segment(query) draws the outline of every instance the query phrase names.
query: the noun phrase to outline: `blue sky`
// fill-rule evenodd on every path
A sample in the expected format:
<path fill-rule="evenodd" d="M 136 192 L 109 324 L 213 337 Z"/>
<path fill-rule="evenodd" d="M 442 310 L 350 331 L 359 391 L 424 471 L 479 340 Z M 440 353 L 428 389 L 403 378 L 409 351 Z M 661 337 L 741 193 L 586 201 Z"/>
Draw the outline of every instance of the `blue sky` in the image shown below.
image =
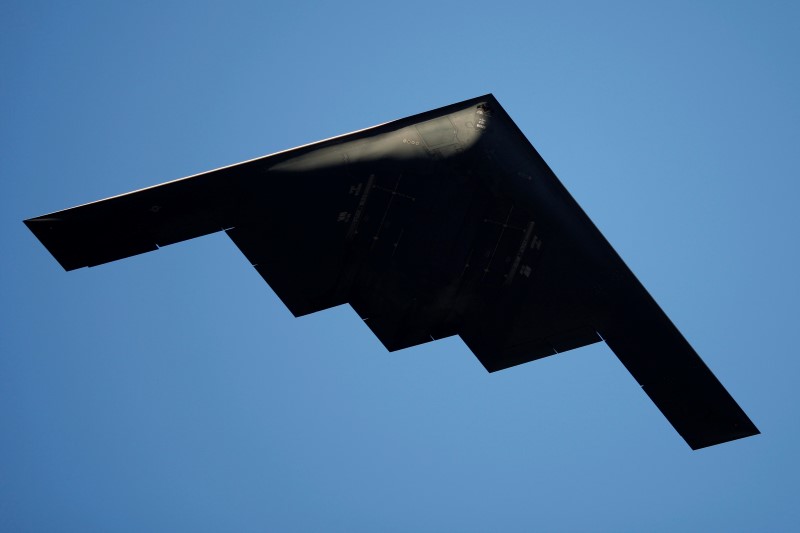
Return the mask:
<path fill-rule="evenodd" d="M 322 3 L 5 2 L 0 5 L 0 173 L 6 190 L 0 198 L 0 291 L 0 530 L 18 531 L 792 531 L 800 521 L 796 494 L 800 429 L 797 347 L 798 281 L 800 70 L 800 8 L 793 2 L 334 2 Z M 490 375 L 455 337 L 389 354 L 348 306 L 295 320 L 227 237 L 217 234 L 104 266 L 65 273 L 22 224 L 24 219 L 380 123 L 492 92 L 678 327 L 764 434 L 692 453 L 603 343 Z"/>

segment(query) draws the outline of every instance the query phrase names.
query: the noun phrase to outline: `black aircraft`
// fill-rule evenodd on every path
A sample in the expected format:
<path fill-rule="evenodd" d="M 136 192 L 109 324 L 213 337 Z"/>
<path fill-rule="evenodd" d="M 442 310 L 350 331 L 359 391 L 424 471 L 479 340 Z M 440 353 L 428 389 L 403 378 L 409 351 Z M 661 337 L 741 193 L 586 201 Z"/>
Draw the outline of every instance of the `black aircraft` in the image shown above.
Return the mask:
<path fill-rule="evenodd" d="M 65 270 L 99 265 L 214 232 L 224 230 L 296 317 L 349 303 L 390 352 L 457 333 L 490 373 L 499 370 L 604 340 L 691 448 L 697 449 L 760 433 L 612 248 L 491 94 L 375 127 L 24 221 Z"/>

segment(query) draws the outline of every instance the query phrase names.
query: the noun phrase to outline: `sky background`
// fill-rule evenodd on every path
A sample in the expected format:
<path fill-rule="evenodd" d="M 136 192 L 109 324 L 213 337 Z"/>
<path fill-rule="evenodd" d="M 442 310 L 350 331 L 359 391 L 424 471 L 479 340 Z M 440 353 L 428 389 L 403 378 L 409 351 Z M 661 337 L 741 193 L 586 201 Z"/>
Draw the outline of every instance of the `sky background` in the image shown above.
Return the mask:
<path fill-rule="evenodd" d="M 800 426 L 797 355 L 800 104 L 800 6 L 795 2 L 291 2 L 43 2 L 0 1 L 0 298 L 0 531 L 52 531 L 796 531 L 800 520 Z M 347 305 L 295 320 L 224 233 L 216 234 L 108 265 L 65 273 L 21 220 L 450 104 L 492 92 L 550 166 L 763 434 L 693 453 L 604 344 L 597 344 L 489 375 L 457 337 L 389 354 Z"/>

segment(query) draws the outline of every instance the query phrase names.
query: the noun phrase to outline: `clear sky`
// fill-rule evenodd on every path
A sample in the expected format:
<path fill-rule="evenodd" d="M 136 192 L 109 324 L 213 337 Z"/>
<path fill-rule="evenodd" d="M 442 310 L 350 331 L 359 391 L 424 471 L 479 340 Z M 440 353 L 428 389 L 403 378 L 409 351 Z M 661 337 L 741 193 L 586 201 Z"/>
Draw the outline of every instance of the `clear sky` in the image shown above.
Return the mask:
<path fill-rule="evenodd" d="M 797 355 L 800 105 L 800 10 L 796 2 L 295 2 L 0 2 L 0 245 L 0 531 L 796 531 L 799 520 L 800 428 Z M 348 306 L 295 320 L 225 235 L 213 235 L 109 265 L 65 273 L 21 222 L 28 218 L 435 108 L 489 92 L 494 94 L 585 210 L 764 435 L 692 452 L 606 346 L 601 343 L 490 375 L 456 337 L 389 354 Z"/>

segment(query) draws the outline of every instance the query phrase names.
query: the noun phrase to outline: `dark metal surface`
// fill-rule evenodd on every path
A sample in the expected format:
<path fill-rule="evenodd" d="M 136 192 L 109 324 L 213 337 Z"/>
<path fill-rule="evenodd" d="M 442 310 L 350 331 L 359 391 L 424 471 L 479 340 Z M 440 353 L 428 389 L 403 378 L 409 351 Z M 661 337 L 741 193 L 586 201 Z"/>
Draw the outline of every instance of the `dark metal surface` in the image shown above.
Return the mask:
<path fill-rule="evenodd" d="M 359 132 L 25 221 L 33 232 L 66 270 L 109 262 L 223 229 L 296 317 L 348 302 L 390 351 L 458 334 L 490 372 L 604 340 L 690 446 L 695 449 L 759 433 L 751 422 L 598 231 L 492 95 L 488 95 Z"/>

